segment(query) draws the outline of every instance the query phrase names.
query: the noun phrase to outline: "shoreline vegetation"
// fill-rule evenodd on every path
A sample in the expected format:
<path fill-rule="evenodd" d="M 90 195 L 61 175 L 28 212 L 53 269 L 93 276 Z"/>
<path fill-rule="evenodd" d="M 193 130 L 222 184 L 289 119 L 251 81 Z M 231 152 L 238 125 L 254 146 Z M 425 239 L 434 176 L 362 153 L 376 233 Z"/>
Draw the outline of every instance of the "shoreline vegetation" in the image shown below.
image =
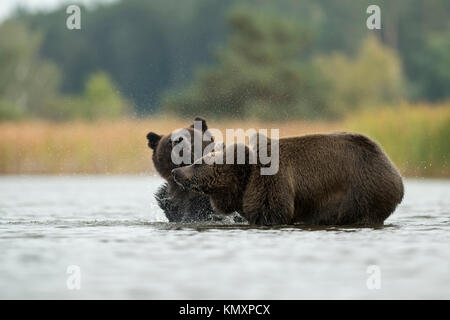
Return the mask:
<path fill-rule="evenodd" d="M 152 152 L 147 146 L 146 135 L 150 131 L 166 134 L 175 129 L 189 126 L 193 119 L 178 119 L 164 114 L 143 119 L 101 120 L 95 121 L 53 122 L 34 120 L 0 122 L 0 174 L 126 174 L 155 173 L 151 158 Z M 277 128 L 280 130 L 280 137 L 318 133 L 327 133 L 339 131 L 351 131 L 366 134 L 380 144 L 405 177 L 425 177 L 450 178 L 450 103 L 439 105 L 401 105 L 396 107 L 388 106 L 374 110 L 366 109 L 341 120 L 329 121 L 272 121 L 207 119 L 209 127 L 220 129 L 224 134 L 226 128 L 241 129 Z"/>

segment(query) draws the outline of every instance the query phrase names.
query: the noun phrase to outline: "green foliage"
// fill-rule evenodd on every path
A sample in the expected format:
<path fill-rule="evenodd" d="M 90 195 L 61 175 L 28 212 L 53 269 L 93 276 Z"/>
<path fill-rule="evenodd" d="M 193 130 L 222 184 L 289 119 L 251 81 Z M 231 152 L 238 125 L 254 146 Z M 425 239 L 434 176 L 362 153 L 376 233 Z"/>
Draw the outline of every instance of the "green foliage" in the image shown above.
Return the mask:
<path fill-rule="evenodd" d="M 53 99 L 57 93 L 59 78 L 59 73 L 55 65 L 47 61 L 43 61 L 39 56 L 39 50 L 41 42 L 41 35 L 36 32 L 32 32 L 27 29 L 25 25 L 15 21 L 3 23 L 0 30 L 0 119 L 15 119 L 20 118 L 26 115 L 39 115 L 41 111 L 49 101 Z"/>
<path fill-rule="evenodd" d="M 411 88 L 408 93 L 410 99 L 422 101 L 426 100 L 430 101 L 445 100 L 449 98 L 449 91 L 442 90 L 444 85 L 448 87 L 448 82 L 442 82 L 432 65 L 449 65 L 440 59 L 445 58 L 440 54 L 436 55 L 431 51 L 435 51 L 430 46 L 434 42 L 433 38 L 439 37 L 446 38 L 448 44 L 448 28 L 450 12 L 450 1 L 446 0 L 434 0 L 430 1 L 416 0 L 408 0 L 398 1 L 384 0 L 381 6 L 383 24 L 382 31 L 384 43 L 390 47 L 398 51 L 401 58 L 405 73 Z"/>
<path fill-rule="evenodd" d="M 445 104 L 440 106 L 418 105 L 402 105 L 395 108 L 388 106 L 375 110 L 364 110 L 353 115 L 349 118 L 347 126 L 355 131 L 364 133 L 378 141 L 396 164 L 403 169 L 403 173 L 409 176 L 450 176 L 450 145 L 448 140 L 450 135 L 450 104 Z"/>
<path fill-rule="evenodd" d="M 61 93 L 74 95 L 83 94 L 86 79 L 97 70 L 103 70 L 108 73 L 123 95 L 132 102 L 139 114 L 158 111 L 162 94 L 173 88 L 183 88 L 191 82 L 195 74 L 207 74 L 212 69 L 198 67 L 212 64 L 213 58 L 211 49 L 225 43 L 237 31 L 227 25 L 226 13 L 239 5 L 255 13 L 264 12 L 274 20 L 301 22 L 303 33 L 308 36 L 300 52 L 299 69 L 310 68 L 307 64 L 308 59 L 337 52 L 343 57 L 358 56 L 358 51 L 367 36 L 373 32 L 385 46 L 396 52 L 406 79 L 406 97 L 412 100 L 444 100 L 450 97 L 448 46 L 449 32 L 450 0 L 404 0 L 400 1 L 384 0 L 376 1 L 381 8 L 382 30 L 368 31 L 365 25 L 367 5 L 374 4 L 372 0 L 279 0 L 275 1 L 259 0 L 156 0 L 149 1 L 133 0 L 120 0 L 97 6 L 82 7 L 82 31 L 68 31 L 63 24 L 67 17 L 65 4 L 56 10 L 36 13 L 19 12 L 14 18 L 25 23 L 38 32 L 23 34 L 11 31 L 12 36 L 2 41 L 0 45 L 23 42 L 22 47 L 39 48 L 38 61 L 43 62 L 51 69 L 56 65 L 61 72 Z M 266 99 L 245 99 L 245 110 L 257 109 L 261 117 L 283 116 L 288 112 L 309 117 L 338 114 L 342 111 L 327 103 L 335 99 L 326 91 L 327 85 L 314 65 L 308 80 L 300 79 L 308 91 L 298 109 L 292 104 L 282 104 L 283 108 L 277 112 L 267 106 L 271 103 Z M 12 94 L 4 104 L 13 104 L 17 109 L 15 114 L 33 115 L 22 103 L 16 104 L 18 97 Z M 192 100 L 203 93 L 192 87 L 189 94 L 185 93 L 187 113 L 192 105 Z M 275 28 L 268 19 L 253 20 L 258 30 L 270 30 Z M 280 74 L 262 74 L 261 83 L 279 83 Z M 39 72 L 43 79 L 47 78 L 58 87 L 57 71 Z M 262 44 L 264 50 L 275 47 L 267 38 L 260 42 L 251 41 L 257 51 Z M 14 59 L 14 55 L 3 55 L 0 50 L 0 66 L 10 65 L 5 59 Z M 6 22 L 0 25 L 0 33 L 8 37 L 10 28 Z M 326 88 L 319 93 L 315 92 L 315 83 Z M 240 67 L 246 60 L 225 64 Z M 18 92 L 23 92 L 21 84 L 17 83 Z M 357 60 L 345 58 L 349 64 Z M 44 91 L 52 87 L 48 82 Z M 41 98 L 45 100 L 49 97 L 45 93 Z M 265 69 L 270 73 L 269 63 Z M 36 105 L 44 105 L 36 100 Z"/>
<path fill-rule="evenodd" d="M 21 119 L 25 117 L 25 114 L 23 110 L 13 103 L 4 99 L 0 99 L 0 121 L 6 120 L 17 120 Z"/>
<path fill-rule="evenodd" d="M 333 99 L 330 103 L 334 112 L 339 115 L 343 115 L 359 108 L 379 106 L 379 105 L 398 102 L 403 97 L 404 89 L 404 82 L 401 64 L 397 55 L 394 51 L 384 46 L 374 37 L 368 37 L 362 44 L 356 57 L 352 59 L 347 56 L 340 53 L 335 53 L 330 56 L 316 58 L 316 63 L 322 72 L 330 82 L 330 88 Z"/>
<path fill-rule="evenodd" d="M 438 100 L 448 98 L 450 95 L 450 23 L 444 31 L 433 33 L 428 37 L 423 55 L 418 65 L 421 67 L 422 71 L 418 76 L 421 82 L 421 87 L 425 95 L 433 97 L 433 100 Z"/>
<path fill-rule="evenodd" d="M 55 64 L 46 61 L 41 58 L 39 52 L 41 47 L 42 37 L 40 33 L 31 31 L 26 25 L 17 21 L 7 21 L 0 28 L 0 120 L 15 120 L 27 117 L 34 117 L 58 120 L 64 120 L 76 118 L 92 119 L 105 118 L 113 118 L 121 116 L 129 111 L 126 101 L 119 93 L 109 76 L 104 72 L 95 73 L 88 78 L 84 90 L 80 96 L 74 96 L 62 95 L 59 91 L 60 74 Z"/>
<path fill-rule="evenodd" d="M 112 81 L 106 73 L 100 72 L 92 75 L 87 81 L 84 93 L 84 105 L 87 107 L 84 111 L 85 116 L 90 119 L 105 118 L 115 118 L 126 114 L 128 107 L 124 99 L 118 91 Z"/>
<path fill-rule="evenodd" d="M 230 36 L 226 46 L 217 51 L 218 65 L 204 68 L 196 75 L 193 85 L 182 94 L 174 92 L 168 94 L 163 104 L 163 110 L 178 115 L 204 114 L 209 116 L 246 117 L 268 119 L 286 119 L 290 117 L 310 117 L 326 115 L 326 96 L 323 92 L 325 85 L 317 69 L 301 56 L 311 43 L 308 33 L 304 32 L 294 20 L 282 19 L 269 13 L 261 12 L 256 13 L 248 9 L 241 8 L 232 12 L 229 18 Z"/>
<path fill-rule="evenodd" d="M 45 117 L 57 120 L 80 119 L 94 120 L 99 119 L 114 119 L 128 114 L 130 110 L 128 103 L 119 92 L 109 76 L 103 72 L 96 72 L 87 79 L 82 95 L 76 96 L 65 95 L 53 100 L 48 104 L 44 114 Z"/>
<path fill-rule="evenodd" d="M 225 31 L 225 22 L 222 15 L 234 0 L 153 0 L 149 1 L 135 0 L 122 0 L 88 8 L 81 6 L 82 23 L 80 31 L 70 31 L 65 28 L 66 4 L 51 12 L 19 15 L 19 19 L 25 20 L 34 28 L 42 30 L 45 35 L 41 53 L 61 66 L 63 75 L 61 88 L 65 94 L 81 94 L 87 77 L 98 69 L 103 70 L 110 75 L 120 90 L 137 108 L 136 113 L 152 112 L 156 110 L 160 94 L 174 85 L 180 85 L 186 82 L 196 65 L 210 61 L 210 45 L 222 41 Z"/>

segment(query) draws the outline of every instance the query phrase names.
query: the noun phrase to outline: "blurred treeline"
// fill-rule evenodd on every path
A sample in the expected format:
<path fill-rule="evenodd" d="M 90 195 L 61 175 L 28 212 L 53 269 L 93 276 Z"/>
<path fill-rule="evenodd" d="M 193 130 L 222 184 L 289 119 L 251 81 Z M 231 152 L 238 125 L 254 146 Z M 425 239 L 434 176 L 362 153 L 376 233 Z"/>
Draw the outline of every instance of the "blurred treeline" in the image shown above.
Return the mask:
<path fill-rule="evenodd" d="M 87 8 L 81 7 L 81 30 L 67 30 L 65 6 L 47 13 L 30 13 L 18 10 L 14 16 L 0 25 L 0 119 L 41 118 L 55 120 L 113 118 L 125 116 L 141 116 L 161 112 L 183 116 L 201 114 L 209 117 L 248 118 L 267 120 L 338 118 L 358 110 L 388 105 L 394 106 L 401 101 L 444 101 L 450 96 L 450 0 L 422 0 L 376 1 L 381 9 L 382 30 L 369 31 L 366 26 L 366 8 L 375 2 L 370 0 L 148 0 L 126 0 Z"/>

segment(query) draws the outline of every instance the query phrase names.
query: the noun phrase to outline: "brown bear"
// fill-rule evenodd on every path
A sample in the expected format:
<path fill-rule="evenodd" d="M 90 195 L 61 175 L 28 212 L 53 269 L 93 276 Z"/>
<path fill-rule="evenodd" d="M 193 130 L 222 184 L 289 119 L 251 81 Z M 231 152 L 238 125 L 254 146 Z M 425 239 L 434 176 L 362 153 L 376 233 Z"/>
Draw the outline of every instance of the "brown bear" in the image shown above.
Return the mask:
<path fill-rule="evenodd" d="M 153 151 L 152 159 L 156 170 L 166 181 L 158 190 L 155 195 L 158 204 L 165 214 L 169 222 L 188 222 L 211 221 L 224 221 L 224 216 L 215 212 L 211 207 L 208 196 L 182 188 L 174 182 L 171 171 L 176 168 L 187 164 L 182 163 L 177 165 L 172 161 L 171 157 L 172 149 L 180 143 L 184 142 L 193 145 L 195 138 L 202 142 L 202 150 L 214 140 L 210 137 L 211 141 L 203 141 L 203 136 L 207 131 L 208 128 L 206 122 L 203 118 L 197 117 L 193 120 L 201 122 L 201 130 L 195 129 L 193 124 L 185 130 L 179 130 L 180 134 L 172 142 L 172 134 L 162 135 L 151 132 L 147 134 L 148 145 Z M 245 220 L 236 213 L 227 221 L 231 223 L 236 222 L 245 222 Z M 196 160 L 194 156 L 194 152 L 190 152 L 191 164 Z"/>
<path fill-rule="evenodd" d="M 260 147 L 252 148 L 245 147 L 245 164 L 221 164 L 210 160 L 224 155 L 217 152 L 207 155 L 192 165 L 172 170 L 175 181 L 183 187 L 199 191 L 209 195 L 213 209 L 226 214 L 237 210 L 250 224 L 265 225 L 301 224 L 316 225 L 382 225 L 385 219 L 392 213 L 403 198 L 403 183 L 399 172 L 377 143 L 363 135 L 351 133 L 336 133 L 334 134 L 318 134 L 296 137 L 282 138 L 277 141 L 279 148 L 279 169 L 275 175 L 261 175 L 261 162 L 249 162 L 249 156 L 256 156 L 257 160 Z M 222 152 L 229 151 L 236 156 L 237 147 L 233 144 Z M 269 146 L 274 142 L 267 138 Z"/>

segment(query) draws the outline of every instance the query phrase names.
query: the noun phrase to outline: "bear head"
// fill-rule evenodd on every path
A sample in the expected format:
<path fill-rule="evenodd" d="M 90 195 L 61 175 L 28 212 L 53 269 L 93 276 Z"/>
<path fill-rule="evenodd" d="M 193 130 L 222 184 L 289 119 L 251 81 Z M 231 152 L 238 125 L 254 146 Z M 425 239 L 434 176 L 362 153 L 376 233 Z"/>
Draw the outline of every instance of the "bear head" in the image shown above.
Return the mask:
<path fill-rule="evenodd" d="M 175 182 L 183 188 L 195 191 L 209 195 L 225 195 L 225 193 L 231 193 L 238 194 L 243 192 L 247 183 L 248 178 L 251 173 L 253 165 L 250 160 L 253 152 L 246 145 L 240 144 L 233 144 L 227 147 L 223 145 L 217 145 L 214 151 L 197 160 L 191 165 L 173 169 L 172 174 Z M 232 163 L 227 158 L 227 154 L 234 156 Z"/>
<path fill-rule="evenodd" d="M 163 178 L 169 181 L 173 179 L 171 173 L 172 170 L 176 168 L 194 163 L 197 159 L 195 158 L 194 147 L 187 148 L 192 151 L 190 155 L 190 163 L 185 163 L 177 164 L 172 161 L 172 151 L 175 146 L 182 143 L 190 146 L 194 146 L 194 139 L 202 142 L 202 151 L 207 146 L 213 142 L 213 138 L 209 136 L 210 141 L 203 141 L 203 136 L 206 132 L 208 128 L 206 122 L 206 120 L 200 117 L 196 117 L 194 121 L 201 123 L 201 130 L 198 130 L 194 124 L 187 128 L 177 130 L 169 134 L 162 135 L 152 132 L 147 133 L 148 145 L 153 151 L 152 159 L 156 170 Z"/>

